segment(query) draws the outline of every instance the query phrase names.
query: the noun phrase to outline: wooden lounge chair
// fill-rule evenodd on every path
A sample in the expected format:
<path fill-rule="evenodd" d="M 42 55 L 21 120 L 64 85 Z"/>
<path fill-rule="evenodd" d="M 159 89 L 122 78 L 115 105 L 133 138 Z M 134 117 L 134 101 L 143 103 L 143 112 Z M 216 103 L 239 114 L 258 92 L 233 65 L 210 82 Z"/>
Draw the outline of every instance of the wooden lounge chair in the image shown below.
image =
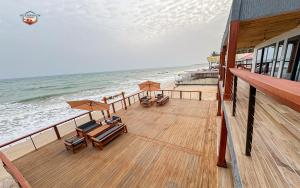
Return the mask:
<path fill-rule="evenodd" d="M 166 96 L 156 101 L 156 105 L 158 106 L 161 106 L 165 104 L 169 101 L 169 96 Z"/>
<path fill-rule="evenodd" d="M 127 133 L 127 129 L 126 125 L 122 123 L 115 124 L 117 125 L 112 126 L 104 132 L 102 132 L 98 135 L 91 138 L 92 144 L 95 147 L 97 147 L 102 150 L 104 146 L 110 142 L 118 136 L 124 133 Z"/>
<path fill-rule="evenodd" d="M 72 150 L 73 154 L 74 153 L 76 152 L 74 151 L 82 146 L 88 147 L 87 146 L 87 142 L 85 137 L 74 136 L 70 138 L 69 138 L 64 141 L 64 144 L 67 150 Z"/>
<path fill-rule="evenodd" d="M 76 130 L 78 136 L 87 137 L 87 135 L 86 134 L 91 131 L 100 126 L 102 125 L 95 122 L 97 121 L 93 120 L 77 127 Z"/>

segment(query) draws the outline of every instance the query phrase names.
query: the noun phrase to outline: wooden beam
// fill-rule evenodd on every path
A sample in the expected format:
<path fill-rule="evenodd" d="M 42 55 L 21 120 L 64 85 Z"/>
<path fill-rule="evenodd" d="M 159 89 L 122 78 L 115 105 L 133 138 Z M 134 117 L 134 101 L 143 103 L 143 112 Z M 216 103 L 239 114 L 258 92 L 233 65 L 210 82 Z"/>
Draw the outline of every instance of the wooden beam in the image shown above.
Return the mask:
<path fill-rule="evenodd" d="M 239 21 L 232 21 L 230 25 L 229 36 L 228 48 L 227 57 L 227 62 L 225 76 L 226 74 L 225 80 L 224 99 L 225 100 L 231 100 L 232 88 L 233 80 L 233 76 L 231 72 L 230 73 L 229 68 L 234 68 L 235 66 L 236 53 L 237 47 L 237 43 L 239 27 Z"/>
<path fill-rule="evenodd" d="M 30 184 L 27 181 L 22 174 L 12 162 L 0 151 L 0 159 L 8 171 L 14 178 L 22 188 L 31 188 Z"/>

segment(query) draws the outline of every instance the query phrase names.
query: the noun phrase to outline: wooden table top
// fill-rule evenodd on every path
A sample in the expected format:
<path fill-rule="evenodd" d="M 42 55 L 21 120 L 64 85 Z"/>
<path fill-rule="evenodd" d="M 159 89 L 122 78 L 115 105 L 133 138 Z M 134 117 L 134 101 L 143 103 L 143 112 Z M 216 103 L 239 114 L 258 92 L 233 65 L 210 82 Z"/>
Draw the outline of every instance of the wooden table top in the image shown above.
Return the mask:
<path fill-rule="evenodd" d="M 104 125 L 103 125 L 93 130 L 87 134 L 89 138 L 90 137 L 93 137 L 100 133 L 106 129 L 110 127 L 111 126 L 106 124 Z"/>
<path fill-rule="evenodd" d="M 148 101 L 152 102 L 156 102 L 158 100 L 156 98 L 152 98 Z"/>

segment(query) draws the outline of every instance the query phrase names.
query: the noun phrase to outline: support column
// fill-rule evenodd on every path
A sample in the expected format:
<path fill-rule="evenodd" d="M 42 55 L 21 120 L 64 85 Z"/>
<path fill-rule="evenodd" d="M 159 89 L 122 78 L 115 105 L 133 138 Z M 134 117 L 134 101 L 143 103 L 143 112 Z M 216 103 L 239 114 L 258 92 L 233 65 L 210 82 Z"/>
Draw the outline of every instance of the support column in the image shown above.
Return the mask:
<path fill-rule="evenodd" d="M 230 68 L 234 68 L 235 66 L 236 53 L 237 47 L 237 43 L 239 27 L 239 21 L 232 21 L 230 25 L 228 41 L 227 63 L 225 73 L 225 83 L 224 96 L 224 100 L 231 100 L 232 88 L 233 80 L 233 76 L 229 69 Z"/>
<path fill-rule="evenodd" d="M 224 114 L 224 112 L 222 112 L 221 129 L 220 139 L 219 148 L 218 159 L 217 166 L 225 168 L 227 167 L 225 156 L 226 152 L 227 138 L 227 131 L 225 119 Z"/>

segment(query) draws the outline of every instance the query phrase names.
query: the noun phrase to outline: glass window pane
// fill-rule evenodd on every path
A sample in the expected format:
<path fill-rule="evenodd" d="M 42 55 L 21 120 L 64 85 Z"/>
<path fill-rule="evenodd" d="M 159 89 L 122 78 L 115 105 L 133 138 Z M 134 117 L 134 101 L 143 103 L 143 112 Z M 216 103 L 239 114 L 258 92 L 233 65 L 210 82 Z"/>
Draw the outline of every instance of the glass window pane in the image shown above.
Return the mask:
<path fill-rule="evenodd" d="M 271 46 L 268 48 L 267 61 L 267 62 L 271 62 L 273 59 L 275 48 L 275 46 Z"/>
<path fill-rule="evenodd" d="M 279 44 L 277 53 L 276 58 L 274 72 L 273 76 L 276 77 L 278 73 L 280 64 L 280 60 L 283 47 L 283 42 L 280 42 Z"/>
<path fill-rule="evenodd" d="M 285 60 L 285 61 L 289 61 L 292 53 L 292 51 L 294 44 L 293 43 L 289 43 L 287 47 L 286 55 Z"/>
<path fill-rule="evenodd" d="M 261 59 L 262 53 L 262 49 L 258 49 L 257 51 L 256 58 L 256 63 L 255 72 L 258 73 L 259 71 L 259 66 Z"/>
<path fill-rule="evenodd" d="M 300 60 L 299 60 L 297 69 L 295 79 L 296 81 L 300 82 Z"/>
<path fill-rule="evenodd" d="M 260 63 L 262 53 L 262 49 L 258 49 L 260 50 L 257 50 L 256 61 L 256 63 Z"/>

